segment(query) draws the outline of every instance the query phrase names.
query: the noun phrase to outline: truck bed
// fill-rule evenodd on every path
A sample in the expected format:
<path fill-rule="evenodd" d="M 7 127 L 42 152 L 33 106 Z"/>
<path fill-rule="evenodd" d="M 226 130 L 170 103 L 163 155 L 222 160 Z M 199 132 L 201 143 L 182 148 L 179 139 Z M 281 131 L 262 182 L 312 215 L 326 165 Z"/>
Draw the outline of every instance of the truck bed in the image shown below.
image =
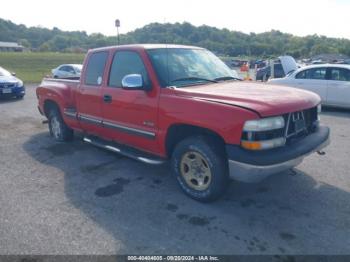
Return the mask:
<path fill-rule="evenodd" d="M 72 85 L 77 84 L 80 82 L 80 78 L 43 78 L 41 85 L 45 85 L 46 83 L 50 84 L 51 83 L 64 83 L 69 85 L 72 84 Z"/>
<path fill-rule="evenodd" d="M 75 107 L 76 102 L 75 97 L 76 99 L 76 92 L 77 92 L 80 81 L 80 80 L 65 79 L 49 78 L 44 78 L 38 88 L 43 87 L 48 89 L 52 89 L 60 92 L 65 98 L 65 104 L 71 106 L 71 107 Z"/>

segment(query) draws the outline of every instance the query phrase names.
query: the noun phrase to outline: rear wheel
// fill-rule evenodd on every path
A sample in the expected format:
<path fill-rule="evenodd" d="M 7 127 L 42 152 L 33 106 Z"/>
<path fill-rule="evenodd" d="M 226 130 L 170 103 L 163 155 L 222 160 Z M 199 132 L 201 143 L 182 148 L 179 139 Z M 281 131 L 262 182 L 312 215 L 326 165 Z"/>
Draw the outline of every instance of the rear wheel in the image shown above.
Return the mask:
<path fill-rule="evenodd" d="M 172 156 L 172 166 L 173 172 L 182 190 L 193 199 L 203 202 L 207 202 L 215 200 L 224 194 L 229 182 L 228 166 L 225 154 L 223 148 L 217 143 L 210 138 L 200 136 L 198 137 L 191 137 L 182 141 L 176 146 Z"/>
<path fill-rule="evenodd" d="M 51 136 L 57 141 L 63 142 L 64 141 L 69 141 L 73 139 L 73 130 L 66 125 L 58 109 L 59 108 L 53 107 L 49 112 L 48 116 L 49 124 L 49 128 Z"/>

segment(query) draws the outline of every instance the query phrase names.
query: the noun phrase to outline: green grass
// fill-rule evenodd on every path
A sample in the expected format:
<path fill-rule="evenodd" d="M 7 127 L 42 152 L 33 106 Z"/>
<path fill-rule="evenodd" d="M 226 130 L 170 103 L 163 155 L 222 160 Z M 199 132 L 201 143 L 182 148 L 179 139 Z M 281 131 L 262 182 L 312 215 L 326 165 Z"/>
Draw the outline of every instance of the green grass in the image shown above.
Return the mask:
<path fill-rule="evenodd" d="M 11 72 L 15 72 L 18 77 L 26 83 L 40 83 L 43 77 L 50 74 L 52 69 L 57 67 L 58 65 L 68 63 L 75 63 L 82 64 L 85 54 L 61 53 L 51 53 L 29 52 L 18 53 L 12 52 L 0 52 L 0 66 L 6 69 Z"/>

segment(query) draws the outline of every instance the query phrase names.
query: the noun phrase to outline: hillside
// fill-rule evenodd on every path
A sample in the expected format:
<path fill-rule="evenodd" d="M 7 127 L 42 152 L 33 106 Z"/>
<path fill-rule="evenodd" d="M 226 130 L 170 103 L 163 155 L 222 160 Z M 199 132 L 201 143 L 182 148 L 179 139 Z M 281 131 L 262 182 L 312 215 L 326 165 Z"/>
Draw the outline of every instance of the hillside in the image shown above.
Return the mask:
<path fill-rule="evenodd" d="M 168 43 L 187 44 L 201 46 L 209 49 L 221 55 L 232 56 L 262 56 L 266 57 L 275 55 L 288 54 L 298 57 L 307 57 L 323 53 L 342 53 L 350 56 L 350 40 L 344 39 L 328 38 L 324 36 L 313 35 L 304 37 L 295 36 L 277 31 L 273 31 L 257 34 L 253 33 L 247 34 L 236 31 L 231 31 L 227 29 L 219 29 L 205 25 L 197 27 L 187 23 L 163 24 L 153 23 L 121 36 L 121 44 L 138 43 Z M 27 27 L 24 25 L 18 25 L 6 20 L 0 19 L 0 41 L 5 41 L 18 42 L 27 47 L 37 51 L 81 52 L 91 48 L 112 45 L 116 44 L 116 37 L 110 37 L 99 34 L 88 34 L 83 31 L 68 32 L 55 28 L 51 30 L 39 27 Z"/>

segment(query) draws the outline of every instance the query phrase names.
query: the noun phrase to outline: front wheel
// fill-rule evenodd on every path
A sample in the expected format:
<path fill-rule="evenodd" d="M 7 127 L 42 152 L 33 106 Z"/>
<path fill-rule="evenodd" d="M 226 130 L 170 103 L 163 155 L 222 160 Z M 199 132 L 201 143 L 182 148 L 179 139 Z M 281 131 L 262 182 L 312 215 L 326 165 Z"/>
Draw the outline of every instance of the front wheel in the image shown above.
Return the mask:
<path fill-rule="evenodd" d="M 215 200 L 222 196 L 225 192 L 229 183 L 228 164 L 225 156 L 224 149 L 220 144 L 208 137 L 198 136 L 200 137 L 190 137 L 180 142 L 176 147 L 172 155 L 172 166 L 173 172 L 182 190 L 189 196 L 197 201 L 208 202 Z"/>
<path fill-rule="evenodd" d="M 65 123 L 58 109 L 56 108 L 52 108 L 49 113 L 48 117 L 49 123 L 49 128 L 51 136 L 57 141 L 63 142 L 64 141 L 68 141 L 72 140 L 73 136 L 73 130 L 68 127 Z"/>

